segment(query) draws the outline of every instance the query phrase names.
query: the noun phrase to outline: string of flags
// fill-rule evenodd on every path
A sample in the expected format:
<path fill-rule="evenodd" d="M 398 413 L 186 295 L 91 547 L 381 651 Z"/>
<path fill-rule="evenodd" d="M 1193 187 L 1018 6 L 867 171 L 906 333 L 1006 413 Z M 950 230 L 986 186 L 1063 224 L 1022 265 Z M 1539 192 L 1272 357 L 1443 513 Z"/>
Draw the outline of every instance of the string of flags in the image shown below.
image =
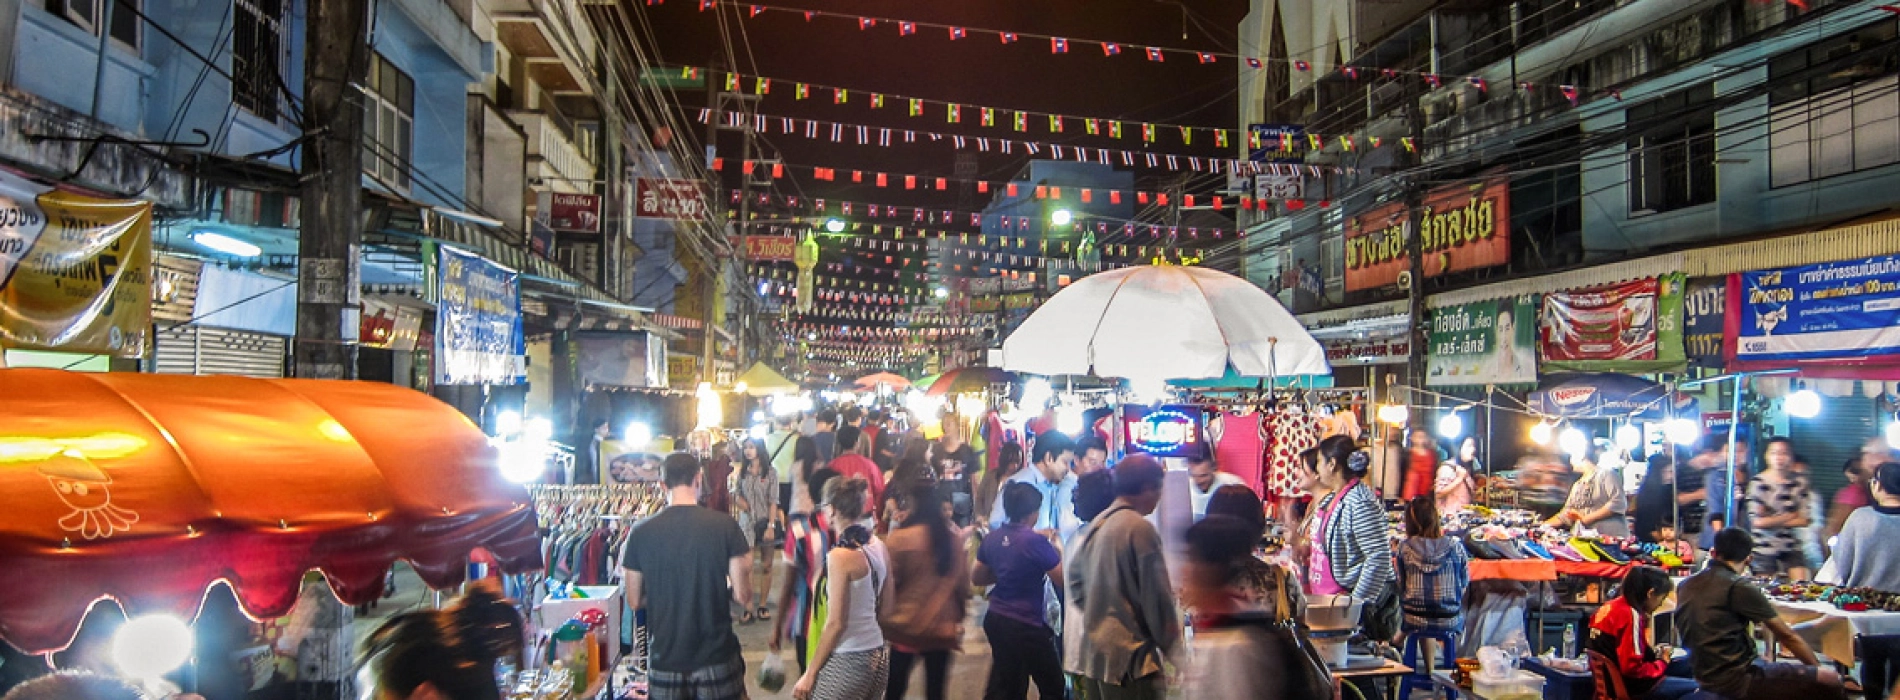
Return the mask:
<path fill-rule="evenodd" d="M 780 162 L 746 160 L 739 163 L 745 174 L 769 173 L 772 178 L 785 178 L 795 170 L 809 171 L 815 181 L 836 182 L 841 177 L 854 184 L 874 184 L 879 188 L 896 187 L 911 190 L 949 190 L 949 183 L 974 184 L 979 192 L 986 193 L 993 187 L 1007 186 L 1009 182 L 925 174 L 879 172 L 810 165 L 793 165 Z M 1235 159 L 1190 157 L 1117 151 L 1125 165 L 1133 166 L 1138 156 L 1150 166 L 1175 170 L 1185 162 L 1193 171 L 1245 175 L 1265 174 L 1322 176 L 1328 174 L 1358 174 L 1359 168 L 1307 164 L 1267 163 Z M 1098 162 L 1109 165 L 1108 149 L 1065 148 L 1064 152 L 1078 162 Z M 722 173 L 727 165 L 724 157 L 714 157 L 709 165 L 711 170 Z"/>
<path fill-rule="evenodd" d="M 758 193 L 751 196 L 754 209 L 770 208 L 819 217 L 835 215 L 873 220 L 869 225 L 863 221 L 846 222 L 847 231 L 863 231 L 867 225 L 882 233 L 887 227 L 901 239 L 905 232 L 901 224 L 907 222 L 914 225 L 909 231 L 915 236 L 931 234 L 922 226 L 982 226 L 993 223 L 997 228 L 1024 231 L 1033 230 L 1039 217 L 1026 216 L 988 215 L 980 212 L 791 195 Z M 1253 208 L 1253 197 L 1245 196 L 1232 199 L 1219 195 L 1173 194 L 1164 191 L 1114 190 L 1036 185 L 1025 183 L 1007 183 L 1002 192 L 1008 197 L 1029 196 L 1039 200 L 1085 204 L 1124 204 L 1167 206 L 1175 202 L 1187 207 L 1206 205 L 1216 212 L 1237 205 L 1243 208 Z M 789 232 L 801 231 L 820 222 L 801 222 L 794 226 L 768 224 Z M 730 190 L 731 204 L 736 207 L 746 195 L 738 190 Z M 1098 222 L 1098 233 L 1108 233 L 1105 222 Z M 989 187 L 980 187 L 979 192 L 988 193 Z M 753 211 L 755 217 L 763 212 Z"/>
<path fill-rule="evenodd" d="M 1165 62 L 1171 57 L 1203 65 L 1235 61 L 1257 71 L 1272 65 L 1284 65 L 1299 73 L 1312 73 L 1319 77 L 1337 75 L 1353 81 L 1376 79 L 1393 80 L 1400 79 L 1421 80 L 1434 90 L 1449 84 L 1465 84 L 1486 93 L 1493 87 L 1480 75 L 1450 76 L 1428 72 L 1347 65 L 1320 70 L 1307 58 L 1261 56 L 1227 51 L 1214 51 L 1135 44 L 1131 43 L 982 28 L 725 0 L 697 0 L 701 12 L 723 6 L 743 8 L 747 19 L 771 13 L 800 15 L 807 23 L 819 18 L 853 21 L 861 31 L 871 31 L 881 26 L 895 27 L 900 38 L 916 36 L 920 28 L 942 33 L 952 42 L 975 36 L 991 36 L 1004 45 L 1018 44 L 1024 39 L 1047 43 L 1050 54 L 1069 55 L 1070 49 L 1093 45 L 1099 49 L 1101 57 L 1111 59 L 1122 55 L 1124 48 L 1138 49 L 1148 62 Z M 1591 90 L 1575 83 L 1557 86 L 1574 106 L 1583 94 L 1602 94 L 1620 99 L 1618 92 L 1610 89 Z M 1539 86 L 1527 81 L 1510 86 L 1518 90 L 1533 91 Z M 647 0 L 648 5 L 664 4 L 664 0 Z M 1806 0 L 1786 0 L 1792 4 Z"/>
<path fill-rule="evenodd" d="M 1217 172 L 1239 172 L 1251 161 L 1237 159 L 1081 146 L 1056 142 L 969 135 L 713 109 L 701 108 L 697 116 L 701 124 L 711 124 L 715 119 L 728 128 L 749 130 L 763 135 L 774 134 L 823 141 L 882 147 L 916 143 L 947 144 L 958 150 L 1014 155 L 1018 153 L 1054 159 L 1122 166 Z M 1304 138 L 1282 133 L 1277 143 L 1268 143 L 1258 132 L 1248 133 L 1247 141 L 1250 151 L 1276 147 L 1283 153 L 1322 152 L 1336 142 L 1344 152 L 1388 147 L 1387 138 L 1344 134 L 1329 139 L 1320 133 L 1306 133 Z M 1085 133 L 1121 140 L 1126 132 L 1121 121 L 1047 115 L 1049 134 L 1062 134 L 1068 121 L 1079 120 Z M 1215 148 L 1229 147 L 1228 130 L 1202 127 L 1173 126 L 1182 146 L 1191 146 L 1196 131 L 1210 131 Z M 1163 130 L 1154 124 L 1137 123 L 1143 144 L 1154 144 Z M 1396 145 L 1411 153 L 1417 149 L 1413 137 L 1400 137 Z M 952 109 L 946 117 L 949 124 L 963 123 L 959 110 Z M 1028 121 L 1018 112 L 1014 129 L 1026 133 Z"/>
<path fill-rule="evenodd" d="M 1109 118 L 1069 115 L 1031 110 L 1023 110 L 853 89 L 844 87 L 693 67 L 681 67 L 681 76 L 694 79 L 715 74 L 723 76 L 719 81 L 727 92 L 747 92 L 760 96 L 772 95 L 775 86 L 782 91 L 789 85 L 794 99 L 803 100 L 828 94 L 833 105 L 851 104 L 854 96 L 865 96 L 857 104 L 868 104 L 871 109 L 885 109 L 892 106 L 902 106 L 906 116 L 919 118 L 942 113 L 948 120 L 954 107 L 958 121 L 948 123 L 968 123 L 963 118 L 966 113 L 973 113 L 975 123 L 982 127 L 1011 128 L 1019 132 L 1029 131 L 1030 124 L 1047 123 L 1051 133 L 1064 133 L 1068 125 L 1075 125 L 1088 134 L 1122 138 L 1125 120 Z M 1137 122 L 1131 124 L 1147 126 L 1158 132 L 1173 132 L 1194 135 L 1206 133 L 1216 147 L 1227 147 L 1229 128 Z"/>

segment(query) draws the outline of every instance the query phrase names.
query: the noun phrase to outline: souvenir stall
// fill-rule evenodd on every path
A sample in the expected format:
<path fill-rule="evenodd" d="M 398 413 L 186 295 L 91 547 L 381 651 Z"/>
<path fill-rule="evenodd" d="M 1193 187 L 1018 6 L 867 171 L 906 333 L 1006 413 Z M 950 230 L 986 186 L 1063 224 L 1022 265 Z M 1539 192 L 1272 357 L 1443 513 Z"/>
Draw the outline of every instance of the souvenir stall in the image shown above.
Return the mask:
<path fill-rule="evenodd" d="M 110 597 L 129 619 L 118 631 L 127 643 L 146 642 L 132 660 L 159 663 L 77 663 L 121 670 L 148 686 L 224 687 L 241 694 L 281 679 L 268 663 L 239 676 L 238 642 L 224 635 L 226 622 L 248 635 L 251 621 L 281 618 L 312 596 L 333 612 L 330 623 L 302 624 L 300 630 L 325 630 L 332 638 L 320 643 L 335 670 L 348 669 L 348 607 L 379 599 L 391 564 L 406 560 L 429 588 L 442 592 L 464 583 L 473 553 L 510 576 L 542 568 L 532 504 L 526 491 L 505 481 L 487 438 L 453 408 L 412 390 L 379 383 L 0 369 L 7 398 L 0 407 L 0 508 L 10 515 L 0 526 L 0 582 L 10 593 L 0 604 L 0 636 L 13 648 L 37 656 L 87 642 L 70 653 L 103 651 L 87 628 L 115 605 L 94 605 Z M 235 601 L 233 613 L 211 620 L 213 598 Z M 333 694 L 350 681 L 346 675 L 326 680 Z"/>

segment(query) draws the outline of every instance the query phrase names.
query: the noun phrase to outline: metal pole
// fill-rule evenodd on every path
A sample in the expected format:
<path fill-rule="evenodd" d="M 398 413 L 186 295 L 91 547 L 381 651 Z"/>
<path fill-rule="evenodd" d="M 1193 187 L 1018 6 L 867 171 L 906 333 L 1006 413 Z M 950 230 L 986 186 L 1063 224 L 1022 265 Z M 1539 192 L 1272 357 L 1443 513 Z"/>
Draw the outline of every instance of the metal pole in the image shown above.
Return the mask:
<path fill-rule="evenodd" d="M 1733 505 L 1735 488 L 1736 442 L 1741 413 L 1741 400 L 1743 385 L 1749 375 L 1738 374 L 1735 378 L 1735 383 L 1727 442 L 1728 447 L 1727 472 L 1725 481 L 1726 489 L 1724 494 L 1724 527 L 1735 527 Z"/>
<path fill-rule="evenodd" d="M 99 117 L 99 109 L 103 94 L 103 82 L 108 58 L 110 39 L 110 29 L 115 6 L 119 0 L 102 0 L 103 7 L 95 27 L 98 33 L 97 53 L 95 69 L 95 77 L 89 116 L 96 121 Z"/>

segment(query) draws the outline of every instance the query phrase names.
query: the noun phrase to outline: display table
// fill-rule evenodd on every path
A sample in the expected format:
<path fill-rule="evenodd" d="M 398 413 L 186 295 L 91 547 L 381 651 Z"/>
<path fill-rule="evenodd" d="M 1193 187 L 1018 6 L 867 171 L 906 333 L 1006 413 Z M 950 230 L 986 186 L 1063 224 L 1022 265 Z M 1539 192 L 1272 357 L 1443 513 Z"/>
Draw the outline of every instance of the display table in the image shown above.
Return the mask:
<path fill-rule="evenodd" d="M 1871 611 L 1857 612 L 1844 611 L 1829 603 L 1817 601 L 1791 602 L 1771 601 L 1773 606 L 1787 623 L 1818 653 L 1848 666 L 1854 665 L 1853 639 L 1856 634 L 1900 634 L 1900 612 Z"/>
<path fill-rule="evenodd" d="M 1382 666 L 1369 668 L 1341 670 L 1333 670 L 1333 676 L 1340 681 L 1348 681 L 1357 679 L 1366 680 L 1380 678 L 1395 678 L 1413 673 L 1414 669 L 1399 662 L 1387 659 Z M 1389 684 L 1391 693 L 1396 697 L 1398 683 L 1394 682 Z"/>
<path fill-rule="evenodd" d="M 1560 576 L 1572 576 L 1621 579 L 1628 571 L 1630 566 L 1610 563 L 1531 559 L 1515 560 L 1491 560 L 1473 559 L 1467 564 L 1471 580 L 1554 581 Z"/>

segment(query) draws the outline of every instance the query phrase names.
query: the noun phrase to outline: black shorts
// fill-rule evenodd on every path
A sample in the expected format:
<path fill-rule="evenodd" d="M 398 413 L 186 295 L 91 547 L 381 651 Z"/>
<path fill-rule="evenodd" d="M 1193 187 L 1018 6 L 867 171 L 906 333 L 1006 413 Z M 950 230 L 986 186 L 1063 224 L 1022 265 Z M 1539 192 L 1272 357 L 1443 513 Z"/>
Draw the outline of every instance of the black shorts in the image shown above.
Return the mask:
<path fill-rule="evenodd" d="M 1818 676 L 1819 668 L 1791 663 L 1757 663 L 1749 669 L 1749 681 L 1745 695 L 1734 696 L 1734 700 L 1805 698 L 1813 700 L 1833 700 L 1846 698 L 1842 686 L 1822 683 Z"/>
<path fill-rule="evenodd" d="M 787 514 L 791 513 L 793 486 L 791 482 L 779 483 L 779 505 L 781 512 Z"/>

